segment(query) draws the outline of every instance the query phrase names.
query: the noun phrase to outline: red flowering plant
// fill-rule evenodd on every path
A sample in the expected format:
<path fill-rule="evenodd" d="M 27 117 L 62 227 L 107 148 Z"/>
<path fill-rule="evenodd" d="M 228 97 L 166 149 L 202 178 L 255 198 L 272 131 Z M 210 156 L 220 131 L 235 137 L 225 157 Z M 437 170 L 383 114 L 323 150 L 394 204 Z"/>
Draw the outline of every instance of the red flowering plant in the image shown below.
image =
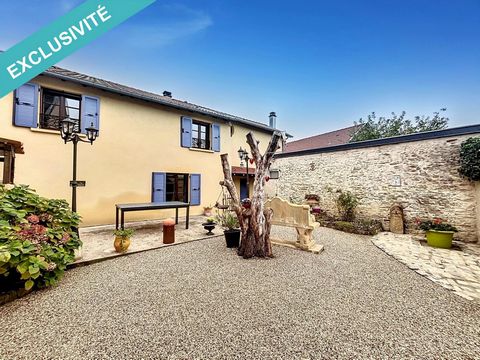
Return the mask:
<path fill-rule="evenodd" d="M 79 224 L 79 216 L 75 213 L 71 212 L 67 201 L 42 198 L 26 186 L 6 187 L 0 184 L 0 292 L 10 290 L 21 286 L 28 290 L 34 287 L 41 287 L 53 285 L 60 279 L 67 265 L 74 261 L 74 251 L 82 245 L 75 230 Z"/>
<path fill-rule="evenodd" d="M 418 219 L 416 219 L 416 223 L 419 229 L 423 230 L 424 231 L 431 231 L 429 230 L 438 231 L 449 231 L 456 232 L 458 231 L 453 225 L 446 223 L 443 219 L 436 217 L 431 220 L 426 220 L 422 221 Z"/>

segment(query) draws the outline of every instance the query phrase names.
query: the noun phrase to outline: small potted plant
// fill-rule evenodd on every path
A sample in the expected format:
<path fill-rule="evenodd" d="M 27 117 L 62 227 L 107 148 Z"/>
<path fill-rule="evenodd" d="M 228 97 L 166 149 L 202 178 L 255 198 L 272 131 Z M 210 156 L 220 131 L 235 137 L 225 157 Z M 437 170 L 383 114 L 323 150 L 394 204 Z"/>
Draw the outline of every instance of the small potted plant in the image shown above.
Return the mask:
<path fill-rule="evenodd" d="M 321 214 L 323 211 L 320 206 L 316 205 L 314 205 L 311 209 L 311 213 L 314 214 Z"/>
<path fill-rule="evenodd" d="M 202 225 L 207 232 L 208 230 L 207 235 L 213 235 L 215 234 L 211 231 L 216 228 L 215 227 L 216 225 L 215 218 L 211 217 L 208 217 L 205 223 L 202 224 Z"/>
<path fill-rule="evenodd" d="M 211 217 L 212 215 L 213 207 L 210 203 L 208 206 L 203 207 L 203 212 L 204 216 Z"/>
<path fill-rule="evenodd" d="M 240 242 L 240 237 L 241 233 L 239 227 L 239 222 L 237 216 L 233 213 L 229 211 L 225 211 L 223 215 L 218 215 L 217 218 L 218 221 L 224 230 L 224 234 L 226 242 L 227 247 L 230 248 L 238 247 Z"/>
<path fill-rule="evenodd" d="M 132 235 L 136 232 L 132 229 L 119 229 L 114 232 L 115 238 L 114 243 L 115 251 L 121 253 L 126 252 L 128 249 L 130 245 L 131 241 L 130 239 Z"/>
<path fill-rule="evenodd" d="M 417 220 L 418 227 L 426 232 L 426 237 L 428 245 L 433 247 L 449 249 L 452 245 L 453 237 L 454 233 L 458 231 L 455 227 L 445 222 L 439 218 L 435 218 L 432 220 L 421 221 Z"/>
<path fill-rule="evenodd" d="M 312 207 L 319 204 L 320 198 L 318 195 L 314 194 L 309 194 L 305 195 L 305 200 L 307 204 L 311 207 Z"/>

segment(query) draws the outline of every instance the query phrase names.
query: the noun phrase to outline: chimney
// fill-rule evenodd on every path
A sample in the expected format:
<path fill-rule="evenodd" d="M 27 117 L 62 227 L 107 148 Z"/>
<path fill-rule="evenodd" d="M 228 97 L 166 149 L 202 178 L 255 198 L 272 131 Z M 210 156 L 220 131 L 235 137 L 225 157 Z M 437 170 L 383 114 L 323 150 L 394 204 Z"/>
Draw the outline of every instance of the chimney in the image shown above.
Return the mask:
<path fill-rule="evenodd" d="M 163 94 L 163 96 L 167 97 L 172 98 L 172 93 L 169 91 L 164 91 Z"/>
<path fill-rule="evenodd" d="M 276 113 L 274 112 L 270 112 L 269 117 L 269 126 L 272 128 L 276 129 Z"/>

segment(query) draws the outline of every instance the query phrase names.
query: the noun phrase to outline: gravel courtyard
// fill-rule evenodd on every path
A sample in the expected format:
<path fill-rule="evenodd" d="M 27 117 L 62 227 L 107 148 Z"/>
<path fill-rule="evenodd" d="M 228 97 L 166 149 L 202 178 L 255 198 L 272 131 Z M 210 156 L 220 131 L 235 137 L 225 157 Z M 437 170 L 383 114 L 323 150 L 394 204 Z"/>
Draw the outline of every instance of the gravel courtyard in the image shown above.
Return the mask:
<path fill-rule="evenodd" d="M 322 229 L 317 233 L 318 241 L 326 246 L 324 252 L 316 255 L 286 248 L 274 247 L 276 258 L 268 260 L 243 260 L 225 246 L 223 238 L 215 238 L 122 257 L 69 271 L 58 287 L 38 292 L 1 307 L 0 359 L 310 359 L 395 359 L 415 358 L 420 359 L 475 359 L 480 357 L 480 304 L 461 298 L 410 270 L 372 245 L 369 238 L 341 233 L 330 229 Z"/>

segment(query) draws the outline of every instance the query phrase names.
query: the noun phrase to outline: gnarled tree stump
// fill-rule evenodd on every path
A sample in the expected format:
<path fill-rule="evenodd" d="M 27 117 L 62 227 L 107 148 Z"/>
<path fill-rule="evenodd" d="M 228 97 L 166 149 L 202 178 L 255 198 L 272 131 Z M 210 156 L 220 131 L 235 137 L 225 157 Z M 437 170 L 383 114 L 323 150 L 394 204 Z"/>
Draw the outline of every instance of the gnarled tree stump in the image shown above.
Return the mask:
<path fill-rule="evenodd" d="M 271 209 L 264 209 L 265 197 L 265 193 L 264 189 L 266 181 L 275 152 L 280 148 L 279 143 L 282 139 L 281 133 L 275 132 L 272 137 L 266 150 L 265 154 L 261 154 L 258 147 L 259 142 L 255 138 L 252 132 L 249 132 L 246 137 L 251 151 L 252 158 L 256 166 L 253 193 L 251 200 L 251 207 L 248 209 L 242 207 L 240 199 L 231 175 L 231 169 L 228 159 L 228 154 L 221 154 L 221 160 L 224 176 L 224 180 L 219 183 L 226 187 L 230 194 L 232 203 L 232 208 L 235 212 L 239 220 L 241 231 L 241 244 L 238 250 L 238 255 L 248 258 L 255 256 L 260 257 L 273 257 L 270 239 L 271 220 L 272 214 Z"/>

